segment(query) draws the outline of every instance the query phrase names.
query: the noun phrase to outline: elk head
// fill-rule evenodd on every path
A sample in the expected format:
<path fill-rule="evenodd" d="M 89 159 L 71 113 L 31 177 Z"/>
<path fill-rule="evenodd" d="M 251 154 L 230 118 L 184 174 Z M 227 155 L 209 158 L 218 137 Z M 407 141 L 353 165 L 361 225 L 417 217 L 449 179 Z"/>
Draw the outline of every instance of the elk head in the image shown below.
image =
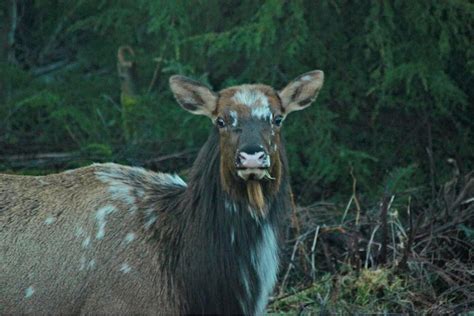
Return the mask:
<path fill-rule="evenodd" d="M 277 194 L 282 174 L 282 149 L 280 133 L 283 121 L 289 113 L 306 108 L 315 100 L 322 86 L 324 78 L 323 72 L 316 70 L 304 74 L 298 77 L 281 90 L 277 92 L 270 86 L 260 84 L 233 86 L 216 93 L 203 84 L 188 78 L 178 75 L 170 77 L 170 86 L 178 103 L 186 110 L 194 114 L 209 116 L 219 133 L 220 145 L 220 172 L 222 188 L 235 199 L 247 199 L 251 206 L 265 213 L 265 197 Z"/>

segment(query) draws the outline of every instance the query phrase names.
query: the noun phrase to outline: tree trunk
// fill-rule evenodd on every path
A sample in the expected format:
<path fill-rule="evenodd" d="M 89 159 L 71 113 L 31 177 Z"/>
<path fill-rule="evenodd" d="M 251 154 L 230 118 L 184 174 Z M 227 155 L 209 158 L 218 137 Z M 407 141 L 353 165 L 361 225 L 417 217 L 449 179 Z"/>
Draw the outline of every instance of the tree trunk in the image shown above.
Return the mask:
<path fill-rule="evenodd" d="M 121 84 L 121 97 L 120 99 L 122 107 L 122 122 L 125 139 L 128 141 L 133 138 L 133 118 L 132 120 L 134 109 L 137 103 L 137 73 L 135 61 L 127 61 L 126 54 L 133 59 L 135 55 L 132 48 L 128 46 L 122 46 L 118 48 L 117 57 L 117 68 L 118 74 Z"/>

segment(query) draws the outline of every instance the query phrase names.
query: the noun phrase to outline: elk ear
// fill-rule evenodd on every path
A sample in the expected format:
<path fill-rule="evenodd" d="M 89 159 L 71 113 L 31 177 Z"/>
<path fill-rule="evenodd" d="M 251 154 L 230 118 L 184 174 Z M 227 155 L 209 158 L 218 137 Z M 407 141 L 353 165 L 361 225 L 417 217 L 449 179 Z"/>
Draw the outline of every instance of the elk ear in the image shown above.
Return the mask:
<path fill-rule="evenodd" d="M 324 73 L 319 70 L 313 70 L 315 71 L 308 72 L 301 75 L 292 81 L 283 89 L 278 93 L 281 99 L 285 114 L 287 114 L 294 111 L 301 110 L 309 106 L 316 98 L 323 84 L 324 78 Z"/>
<path fill-rule="evenodd" d="M 211 90 L 206 86 L 196 81 L 180 75 L 171 76 L 169 81 L 171 89 L 178 103 L 186 110 L 194 114 L 201 115 L 205 115 L 212 118 L 217 105 L 217 94 Z"/>

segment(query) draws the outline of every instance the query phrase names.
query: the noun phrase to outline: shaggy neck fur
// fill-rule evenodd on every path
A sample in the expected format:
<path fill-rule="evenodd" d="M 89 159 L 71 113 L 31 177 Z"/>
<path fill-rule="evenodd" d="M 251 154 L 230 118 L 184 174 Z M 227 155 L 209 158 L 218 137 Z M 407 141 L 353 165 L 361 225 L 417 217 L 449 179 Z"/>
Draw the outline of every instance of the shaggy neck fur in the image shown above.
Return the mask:
<path fill-rule="evenodd" d="M 170 275 L 176 275 L 176 285 L 183 296 L 182 301 L 187 303 L 182 310 L 187 313 L 236 313 L 255 314 L 263 311 L 276 279 L 278 260 L 277 244 L 280 238 L 280 228 L 285 214 L 290 208 L 290 195 L 284 153 L 280 153 L 282 160 L 282 176 L 275 194 L 265 195 L 269 189 L 262 184 L 262 191 L 265 196 L 266 216 L 257 216 L 248 200 L 247 192 L 242 189 L 242 195 L 236 196 L 237 190 L 230 194 L 223 189 L 220 174 L 219 134 L 215 129 L 200 152 L 194 164 L 186 190 L 173 198 L 178 203 L 169 203 L 165 213 L 176 214 L 172 218 L 172 229 L 168 233 L 160 232 L 159 239 L 172 239 L 166 243 L 181 250 L 179 256 L 171 259 L 166 256 L 167 251 L 163 251 L 163 259 L 168 260 L 168 268 L 174 272 Z"/>

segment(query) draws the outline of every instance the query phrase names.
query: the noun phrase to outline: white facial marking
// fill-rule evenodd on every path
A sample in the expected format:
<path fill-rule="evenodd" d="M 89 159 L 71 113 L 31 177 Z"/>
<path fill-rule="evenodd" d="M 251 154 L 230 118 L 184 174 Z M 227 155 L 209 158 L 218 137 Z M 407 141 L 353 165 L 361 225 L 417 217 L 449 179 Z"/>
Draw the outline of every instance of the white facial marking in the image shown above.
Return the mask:
<path fill-rule="evenodd" d="M 133 232 L 129 232 L 129 234 L 128 232 L 124 239 L 124 243 L 127 244 L 128 244 L 134 240 L 135 238 L 135 234 Z"/>
<path fill-rule="evenodd" d="M 252 117 L 262 120 L 272 120 L 273 116 L 267 96 L 262 92 L 257 89 L 244 86 L 243 88 L 236 92 L 232 98 L 233 101 L 240 104 L 243 104 L 251 108 L 251 113 Z"/>
<path fill-rule="evenodd" d="M 44 222 L 46 225 L 50 225 L 56 221 L 56 218 L 52 216 L 50 216 L 46 218 Z"/>
<path fill-rule="evenodd" d="M 275 284 L 278 270 L 278 250 L 276 237 L 273 229 L 268 223 L 262 227 L 262 238 L 258 243 L 255 249 L 251 253 L 252 264 L 253 264 L 260 282 L 260 287 L 256 305 L 255 314 L 263 313 L 268 301 L 269 296 L 272 292 Z"/>
<path fill-rule="evenodd" d="M 252 108 L 251 113 L 252 117 L 262 120 L 268 120 L 271 122 L 273 118 L 273 115 L 268 104 L 265 106 L 263 106 Z"/>
<path fill-rule="evenodd" d="M 96 239 L 102 239 L 105 235 L 105 233 L 106 217 L 117 210 L 115 206 L 111 205 L 107 205 L 97 210 L 95 217 L 97 222 L 98 228 L 97 234 L 96 235 Z"/>
<path fill-rule="evenodd" d="M 33 295 L 35 291 L 33 287 L 34 286 L 32 286 L 28 287 L 25 291 L 25 298 L 29 298 Z"/>
<path fill-rule="evenodd" d="M 244 86 L 238 91 L 233 95 L 232 100 L 237 103 L 245 105 L 249 107 L 262 106 L 268 106 L 268 99 L 265 94 L 258 90 L 247 86 Z"/>
<path fill-rule="evenodd" d="M 238 124 L 238 116 L 237 112 L 233 111 L 231 111 L 229 112 L 231 117 L 232 117 L 232 127 L 236 127 Z"/>
<path fill-rule="evenodd" d="M 88 236 L 83 240 L 82 245 L 83 248 L 88 248 L 90 245 L 91 241 L 91 237 L 89 236 Z"/>
<path fill-rule="evenodd" d="M 120 268 L 120 271 L 124 273 L 125 274 L 130 272 L 131 271 L 131 267 L 126 263 L 123 263 Z"/>

